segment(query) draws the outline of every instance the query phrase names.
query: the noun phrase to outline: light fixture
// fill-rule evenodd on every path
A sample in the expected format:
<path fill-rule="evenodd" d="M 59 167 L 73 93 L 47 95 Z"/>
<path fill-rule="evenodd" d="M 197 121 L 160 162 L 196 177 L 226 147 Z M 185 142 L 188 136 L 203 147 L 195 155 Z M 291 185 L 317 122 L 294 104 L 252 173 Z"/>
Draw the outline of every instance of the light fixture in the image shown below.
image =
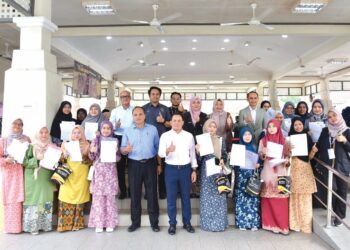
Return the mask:
<path fill-rule="evenodd" d="M 226 38 L 222 41 L 225 43 L 229 43 L 230 41 L 230 39 Z"/>
<path fill-rule="evenodd" d="M 248 41 L 247 40 L 244 44 L 245 48 L 246 47 L 250 46 L 250 42 Z"/>
<path fill-rule="evenodd" d="M 229 76 L 230 79 L 234 79 L 235 77 L 232 75 Z"/>
<path fill-rule="evenodd" d="M 144 47 L 144 43 L 140 41 L 139 44 L 138 42 L 139 47 Z"/>
<path fill-rule="evenodd" d="M 163 47 L 162 50 L 164 51 L 168 51 L 168 48 L 167 47 Z"/>
<path fill-rule="evenodd" d="M 343 64 L 347 62 L 348 62 L 348 58 L 330 58 L 332 59 L 328 59 L 327 62 L 327 63 L 337 65 Z"/>
<path fill-rule="evenodd" d="M 137 61 L 141 64 L 145 63 L 144 62 L 144 60 L 140 59 Z"/>
<path fill-rule="evenodd" d="M 111 36 L 106 36 L 106 40 L 110 40 L 114 37 Z"/>
<path fill-rule="evenodd" d="M 320 11 L 328 4 L 329 0 L 298 0 L 296 4 L 294 6 L 292 10 L 293 13 L 302 14 L 314 14 L 319 12 Z"/>
<path fill-rule="evenodd" d="M 189 65 L 193 67 L 194 65 L 195 67 L 196 63 L 192 61 L 192 62 L 189 63 Z"/>
<path fill-rule="evenodd" d="M 197 42 L 197 39 L 192 39 L 192 42 L 195 43 Z"/>
<path fill-rule="evenodd" d="M 166 42 L 163 38 L 160 42 L 164 44 L 165 42 L 166 44 Z"/>
<path fill-rule="evenodd" d="M 82 5 L 88 13 L 88 14 L 93 15 L 114 15 L 116 12 L 112 5 L 111 0 L 82 0 Z"/>
<path fill-rule="evenodd" d="M 225 48 L 223 47 L 221 47 L 221 50 L 225 50 Z"/>
<path fill-rule="evenodd" d="M 197 48 L 196 47 L 192 47 L 192 50 L 196 50 Z"/>
<path fill-rule="evenodd" d="M 289 37 L 288 36 L 287 34 L 282 34 L 281 37 L 285 39 Z"/>

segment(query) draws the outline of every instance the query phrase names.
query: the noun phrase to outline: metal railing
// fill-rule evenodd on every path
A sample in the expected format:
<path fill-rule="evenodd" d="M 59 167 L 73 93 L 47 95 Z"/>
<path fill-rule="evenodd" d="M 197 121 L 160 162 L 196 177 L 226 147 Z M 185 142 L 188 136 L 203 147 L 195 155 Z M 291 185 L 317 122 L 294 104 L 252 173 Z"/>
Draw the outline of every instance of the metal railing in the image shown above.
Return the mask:
<path fill-rule="evenodd" d="M 350 181 L 350 177 L 347 177 L 341 174 L 336 170 L 329 165 L 327 164 L 315 157 L 314 160 L 322 166 L 328 170 L 328 185 L 327 185 L 317 178 L 315 177 L 316 181 L 326 188 L 328 192 L 327 197 L 327 204 L 325 204 L 315 193 L 314 196 L 327 210 L 327 216 L 326 227 L 329 228 L 331 227 L 331 220 L 333 215 L 335 217 L 343 223 L 346 228 L 350 230 L 350 225 L 348 224 L 335 213 L 332 208 L 332 199 L 333 195 L 338 198 L 341 202 L 346 204 L 346 206 L 350 208 L 350 202 L 348 202 L 341 197 L 335 192 L 333 190 L 333 175 L 335 175 L 339 178 L 346 182 L 349 187 Z"/>

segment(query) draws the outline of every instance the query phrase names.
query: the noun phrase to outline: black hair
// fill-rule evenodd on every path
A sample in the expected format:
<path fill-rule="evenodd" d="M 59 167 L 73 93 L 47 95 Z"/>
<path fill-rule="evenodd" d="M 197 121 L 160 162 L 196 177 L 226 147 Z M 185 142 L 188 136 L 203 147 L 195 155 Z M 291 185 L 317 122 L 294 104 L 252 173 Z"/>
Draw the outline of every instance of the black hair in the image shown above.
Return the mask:
<path fill-rule="evenodd" d="M 111 111 L 108 109 L 104 109 L 103 108 L 102 113 L 109 112 Z"/>
<path fill-rule="evenodd" d="M 271 108 L 271 103 L 267 100 L 265 100 L 261 102 L 260 108 L 263 108 L 264 104 L 268 103 L 270 106 Z"/>
<path fill-rule="evenodd" d="M 184 120 L 184 116 L 180 113 L 175 113 L 171 116 L 171 120 L 174 116 L 180 116 L 183 122 Z"/>
<path fill-rule="evenodd" d="M 133 114 L 136 109 L 141 109 L 145 115 L 145 109 L 141 106 L 135 106 L 132 111 Z"/>
<path fill-rule="evenodd" d="M 171 98 L 175 95 L 179 95 L 181 99 L 182 97 L 181 93 L 177 92 L 172 92 L 170 98 Z"/>
<path fill-rule="evenodd" d="M 155 89 L 160 93 L 160 96 L 162 94 L 162 90 L 158 87 L 154 86 L 151 86 L 148 91 L 148 92 L 149 97 L 151 92 L 154 88 Z"/>
<path fill-rule="evenodd" d="M 257 92 L 254 90 L 247 93 L 247 98 L 249 98 L 249 95 L 252 94 L 252 93 L 257 95 L 258 96 L 259 96 Z"/>

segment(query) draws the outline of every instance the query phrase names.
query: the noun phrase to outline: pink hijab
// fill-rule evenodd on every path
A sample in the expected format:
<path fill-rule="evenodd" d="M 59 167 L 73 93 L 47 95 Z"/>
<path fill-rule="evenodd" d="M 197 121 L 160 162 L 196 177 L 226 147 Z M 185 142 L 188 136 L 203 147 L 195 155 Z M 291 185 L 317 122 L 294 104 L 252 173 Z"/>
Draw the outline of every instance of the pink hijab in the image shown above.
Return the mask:
<path fill-rule="evenodd" d="M 283 145 L 283 154 L 281 157 L 283 158 L 286 152 L 285 141 L 281 128 L 281 123 L 276 119 L 272 119 L 267 123 L 266 130 L 266 134 L 264 138 L 262 140 L 264 147 L 267 147 L 267 143 L 268 141 Z M 268 130 L 268 126 L 272 123 L 273 123 L 277 129 L 277 132 L 274 134 L 270 134 Z M 272 159 L 270 158 L 268 157 L 268 159 Z"/>
<path fill-rule="evenodd" d="M 197 109 L 194 109 L 192 106 L 194 102 L 195 101 L 199 101 L 201 105 L 202 104 L 202 101 L 200 97 L 198 96 L 193 96 L 190 100 L 190 104 L 189 111 L 191 115 L 191 117 L 193 124 L 196 124 L 196 119 L 197 121 L 199 117 L 201 112 L 201 106 Z"/>
<path fill-rule="evenodd" d="M 335 124 L 331 124 L 328 120 L 328 129 L 331 136 L 331 137 L 335 137 L 339 134 L 342 133 L 348 128 L 340 112 L 333 108 L 332 108 L 326 113 L 328 114 L 331 112 L 335 113 L 337 116 L 337 123 Z"/>

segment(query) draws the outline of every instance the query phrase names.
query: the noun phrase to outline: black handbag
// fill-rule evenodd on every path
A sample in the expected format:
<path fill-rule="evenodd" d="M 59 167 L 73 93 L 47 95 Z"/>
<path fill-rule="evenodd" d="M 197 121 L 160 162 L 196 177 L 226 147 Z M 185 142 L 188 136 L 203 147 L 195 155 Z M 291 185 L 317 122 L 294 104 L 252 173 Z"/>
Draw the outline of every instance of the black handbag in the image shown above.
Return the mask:
<path fill-rule="evenodd" d="M 259 174 L 258 169 L 255 169 L 254 173 L 249 179 L 247 183 L 245 191 L 249 194 L 253 196 L 259 196 L 260 192 L 261 192 L 262 182 Z"/>

